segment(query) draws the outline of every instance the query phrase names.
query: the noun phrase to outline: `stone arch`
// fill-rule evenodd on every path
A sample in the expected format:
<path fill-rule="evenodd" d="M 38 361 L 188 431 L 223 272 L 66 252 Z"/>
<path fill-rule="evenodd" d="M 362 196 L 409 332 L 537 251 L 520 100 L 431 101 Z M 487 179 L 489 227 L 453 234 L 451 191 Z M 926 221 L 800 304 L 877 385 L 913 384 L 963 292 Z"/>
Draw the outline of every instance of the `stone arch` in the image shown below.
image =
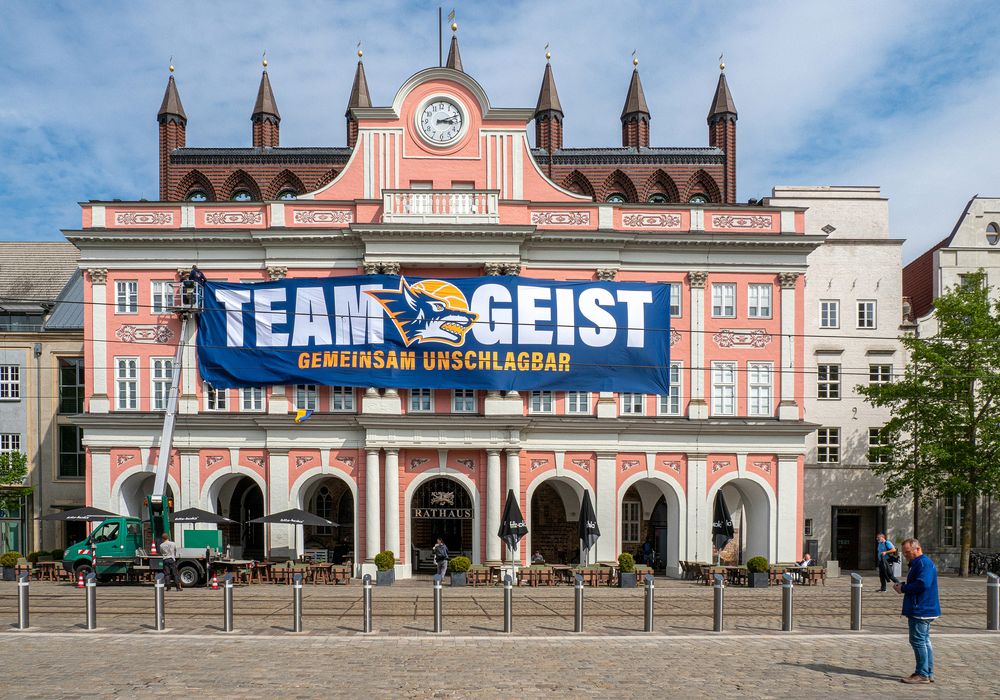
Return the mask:
<path fill-rule="evenodd" d="M 727 503 L 735 520 L 741 506 L 745 508 L 747 523 L 741 527 L 747 534 L 740 533 L 746 543 L 743 555 L 744 562 L 752 556 L 764 556 L 769 562 L 773 562 L 777 553 L 777 499 L 771 486 L 763 477 L 751 472 L 729 472 L 717 480 L 709 490 L 703 518 L 699 528 L 701 535 L 707 542 L 705 551 L 712 552 L 711 535 L 711 520 L 713 516 L 715 496 L 720 489 L 725 489 Z"/>
<path fill-rule="evenodd" d="M 178 183 L 175 188 L 174 195 L 174 200 L 186 200 L 190 193 L 197 190 L 204 191 L 209 201 L 214 201 L 216 197 L 215 189 L 208 177 L 198 170 L 194 169 L 186 174 Z"/>
<path fill-rule="evenodd" d="M 231 199 L 234 193 L 241 189 L 245 189 L 250 192 L 253 201 L 262 201 L 260 188 L 256 181 L 247 173 L 243 169 L 238 169 L 230 175 L 222 186 L 220 194 L 222 199 L 227 200 Z"/>
<path fill-rule="evenodd" d="M 596 194 L 592 184 L 586 176 L 578 170 L 572 170 L 563 180 L 561 185 L 564 189 L 596 199 Z"/>
<path fill-rule="evenodd" d="M 617 504 L 619 514 L 625 497 L 632 486 L 644 481 L 650 481 L 665 499 L 668 513 L 668 545 L 663 557 L 668 575 L 677 576 L 680 572 L 679 562 L 687 557 L 686 549 L 687 535 L 686 528 L 687 522 L 686 497 L 679 483 L 674 479 L 659 473 L 650 474 L 640 471 L 626 479 L 618 489 Z M 620 553 L 622 546 L 621 529 L 619 525 L 615 534 L 615 551 Z"/>
<path fill-rule="evenodd" d="M 242 509 L 233 510 L 236 492 L 243 486 L 243 499 L 252 497 L 244 479 L 248 480 L 260 493 L 262 516 L 268 512 L 269 494 L 265 480 L 256 472 L 246 467 L 237 465 L 215 471 L 203 482 L 200 499 L 204 509 L 233 519 L 237 524 L 219 526 L 226 544 L 247 546 L 244 556 L 259 546 L 259 555 L 268 556 L 268 525 L 249 525 L 243 519 Z"/>
<path fill-rule="evenodd" d="M 410 515 L 412 499 L 414 494 L 421 484 L 432 479 L 447 477 L 461 484 L 466 490 L 471 498 L 473 511 L 472 539 L 473 543 L 473 563 L 482 563 L 482 557 L 481 538 L 482 540 L 481 496 L 476 483 L 466 475 L 453 468 L 445 468 L 424 472 L 416 476 L 407 486 L 404 496 L 404 512 L 405 528 L 404 533 L 405 541 L 401 543 L 401 548 L 405 548 L 407 555 L 405 561 L 408 567 L 412 566 L 409 553 L 411 548 L 412 528 Z"/>
<path fill-rule="evenodd" d="M 341 469 L 327 465 L 310 468 L 300 474 L 292 484 L 289 493 L 289 506 L 307 510 L 307 496 L 311 487 L 327 478 L 336 478 L 345 483 L 353 501 L 353 548 L 352 559 L 354 570 L 357 571 L 360 564 L 360 508 L 357 483 L 349 473 Z M 295 548 L 296 556 L 301 555 L 304 549 L 304 528 L 296 527 Z"/>
<path fill-rule="evenodd" d="M 574 472 L 564 470 L 558 475 L 554 470 L 539 476 L 530 483 L 525 493 L 525 517 L 528 528 L 528 533 L 524 539 L 525 545 L 524 551 L 526 560 L 530 561 L 535 548 L 533 533 L 535 529 L 533 522 L 533 499 L 538 488 L 545 484 L 553 487 L 561 500 L 566 514 L 567 522 L 573 522 L 575 527 L 585 490 L 590 492 L 592 503 L 597 504 L 593 487 L 581 476 Z M 596 546 L 590 550 L 590 558 L 596 561 Z M 579 552 L 577 552 L 575 562 L 579 562 Z"/>
<path fill-rule="evenodd" d="M 268 492 L 266 482 L 255 470 L 242 466 L 231 466 L 231 467 L 219 469 L 211 474 L 202 485 L 200 501 L 202 508 L 211 512 L 216 512 L 216 502 L 226 481 L 231 477 L 247 476 L 257 484 L 265 498 L 266 504 Z"/>
<path fill-rule="evenodd" d="M 683 193 L 683 201 L 687 202 L 692 195 L 701 193 L 705 195 L 711 203 L 721 203 L 722 199 L 721 191 L 713 178 L 701 168 L 692 174 L 688 179 L 685 185 Z"/>
<path fill-rule="evenodd" d="M 315 181 L 310 189 L 311 192 L 317 190 L 332 182 L 337 177 L 340 171 L 336 168 L 331 168 L 319 177 Z"/>
<path fill-rule="evenodd" d="M 275 200 L 280 192 L 286 190 L 293 190 L 297 196 L 304 194 L 307 190 L 299 177 L 286 168 L 276 175 L 268 184 L 264 191 L 264 200 Z"/>
<path fill-rule="evenodd" d="M 123 516 L 142 517 L 142 486 L 144 481 L 155 479 L 155 465 L 137 465 L 122 472 L 115 481 L 111 490 L 111 508 Z M 181 500 L 181 490 L 179 485 L 173 477 L 168 474 L 167 483 L 175 504 L 175 510 L 187 506 Z M 149 483 L 150 491 L 153 483 Z"/>
<path fill-rule="evenodd" d="M 624 195 L 627 202 L 634 203 L 639 201 L 638 194 L 635 186 L 631 179 L 619 168 L 610 173 L 607 177 L 602 185 L 599 195 L 600 201 L 604 201 L 610 194 L 619 192 Z"/>
<path fill-rule="evenodd" d="M 643 186 L 642 197 L 642 202 L 648 202 L 650 196 L 657 193 L 665 195 L 668 202 L 679 202 L 680 198 L 678 189 L 673 179 L 663 169 L 656 169 L 647 179 Z"/>

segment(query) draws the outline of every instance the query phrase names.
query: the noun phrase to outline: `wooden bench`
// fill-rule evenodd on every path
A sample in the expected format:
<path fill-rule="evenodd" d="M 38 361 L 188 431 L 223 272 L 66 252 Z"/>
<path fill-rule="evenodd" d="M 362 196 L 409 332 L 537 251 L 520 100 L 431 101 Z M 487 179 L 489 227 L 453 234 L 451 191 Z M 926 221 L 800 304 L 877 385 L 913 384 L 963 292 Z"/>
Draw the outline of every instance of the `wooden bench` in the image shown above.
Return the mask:
<path fill-rule="evenodd" d="M 799 575 L 803 586 L 804 585 L 815 585 L 818 581 L 822 581 L 825 587 L 826 571 L 825 567 L 809 567 L 799 568 Z"/>
<path fill-rule="evenodd" d="M 348 563 L 349 564 L 335 565 L 329 569 L 329 583 L 337 585 L 340 584 L 349 585 L 352 577 L 352 565 Z"/>
<path fill-rule="evenodd" d="M 491 578 L 491 571 L 489 567 L 485 566 L 473 566 L 466 572 L 466 580 L 468 585 L 475 587 L 482 585 L 489 585 L 492 583 Z"/>

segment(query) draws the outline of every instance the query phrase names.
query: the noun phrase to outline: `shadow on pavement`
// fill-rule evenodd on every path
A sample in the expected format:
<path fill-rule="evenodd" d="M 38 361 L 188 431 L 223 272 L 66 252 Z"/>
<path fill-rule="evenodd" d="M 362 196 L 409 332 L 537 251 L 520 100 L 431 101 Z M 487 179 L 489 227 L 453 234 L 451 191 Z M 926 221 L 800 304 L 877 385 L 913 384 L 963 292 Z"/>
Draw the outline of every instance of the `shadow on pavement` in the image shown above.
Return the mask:
<path fill-rule="evenodd" d="M 832 674 L 851 675 L 860 677 L 898 682 L 900 676 L 875 672 L 867 669 L 850 668 L 835 666 L 830 664 L 814 663 L 801 663 L 783 662 L 778 665 L 794 666 L 826 674 Z"/>

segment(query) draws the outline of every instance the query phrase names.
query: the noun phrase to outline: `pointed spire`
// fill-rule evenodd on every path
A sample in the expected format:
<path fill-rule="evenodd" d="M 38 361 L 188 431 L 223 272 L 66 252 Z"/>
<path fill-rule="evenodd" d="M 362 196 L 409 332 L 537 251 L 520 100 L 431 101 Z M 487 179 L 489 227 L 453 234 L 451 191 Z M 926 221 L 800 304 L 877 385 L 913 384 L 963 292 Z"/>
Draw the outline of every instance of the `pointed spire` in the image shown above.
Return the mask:
<path fill-rule="evenodd" d="M 637 67 L 635 67 L 633 71 L 621 117 L 624 118 L 628 115 L 635 114 L 644 114 L 648 117 L 650 114 L 644 94 Z M 635 65 L 638 59 L 634 59 Z"/>
<path fill-rule="evenodd" d="M 266 67 L 263 71 L 253 111 L 251 118 L 256 121 L 269 118 L 275 121 L 280 121 L 280 117 L 269 79 Z"/>
<path fill-rule="evenodd" d="M 544 71 L 539 95 L 535 112 L 536 115 L 543 112 L 548 111 L 563 113 L 552 71 L 550 62 L 547 61 Z"/>
<path fill-rule="evenodd" d="M 729 89 L 724 71 L 725 67 L 725 63 L 720 63 L 720 74 L 715 93 L 708 117 L 708 123 L 710 124 L 723 118 L 730 117 L 734 120 L 737 118 L 737 112 L 734 101 Z"/>
<path fill-rule="evenodd" d="M 451 39 L 449 51 L 445 66 L 459 71 L 464 72 L 456 33 L 458 26 L 456 22 L 452 22 L 451 27 L 453 34 Z"/>
<path fill-rule="evenodd" d="M 358 62 L 348 106 L 348 111 L 352 108 L 356 107 L 365 108 L 372 106 L 364 68 L 362 60 Z"/>
<path fill-rule="evenodd" d="M 171 66 L 171 74 L 168 79 L 166 90 L 159 110 L 157 116 L 159 123 L 165 123 L 168 121 L 176 121 L 182 125 L 186 125 L 187 118 L 182 105 L 173 75 L 173 66 Z"/>

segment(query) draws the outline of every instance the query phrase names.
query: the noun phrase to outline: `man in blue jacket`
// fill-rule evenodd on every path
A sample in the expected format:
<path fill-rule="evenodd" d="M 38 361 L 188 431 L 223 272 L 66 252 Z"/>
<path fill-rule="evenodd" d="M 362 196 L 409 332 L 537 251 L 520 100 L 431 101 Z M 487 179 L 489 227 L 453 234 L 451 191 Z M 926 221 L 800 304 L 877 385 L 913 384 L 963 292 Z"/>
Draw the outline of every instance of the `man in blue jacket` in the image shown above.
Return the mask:
<path fill-rule="evenodd" d="M 908 618 L 909 626 L 909 640 L 915 654 L 916 666 L 914 673 L 907 678 L 899 679 L 905 684 L 926 684 L 933 683 L 933 652 L 930 636 L 930 623 L 941 615 L 938 593 L 937 569 L 932 561 L 923 553 L 920 542 L 912 537 L 902 542 L 902 553 L 909 563 L 909 569 L 906 582 L 894 584 L 894 590 L 904 595 L 902 615 Z"/>

